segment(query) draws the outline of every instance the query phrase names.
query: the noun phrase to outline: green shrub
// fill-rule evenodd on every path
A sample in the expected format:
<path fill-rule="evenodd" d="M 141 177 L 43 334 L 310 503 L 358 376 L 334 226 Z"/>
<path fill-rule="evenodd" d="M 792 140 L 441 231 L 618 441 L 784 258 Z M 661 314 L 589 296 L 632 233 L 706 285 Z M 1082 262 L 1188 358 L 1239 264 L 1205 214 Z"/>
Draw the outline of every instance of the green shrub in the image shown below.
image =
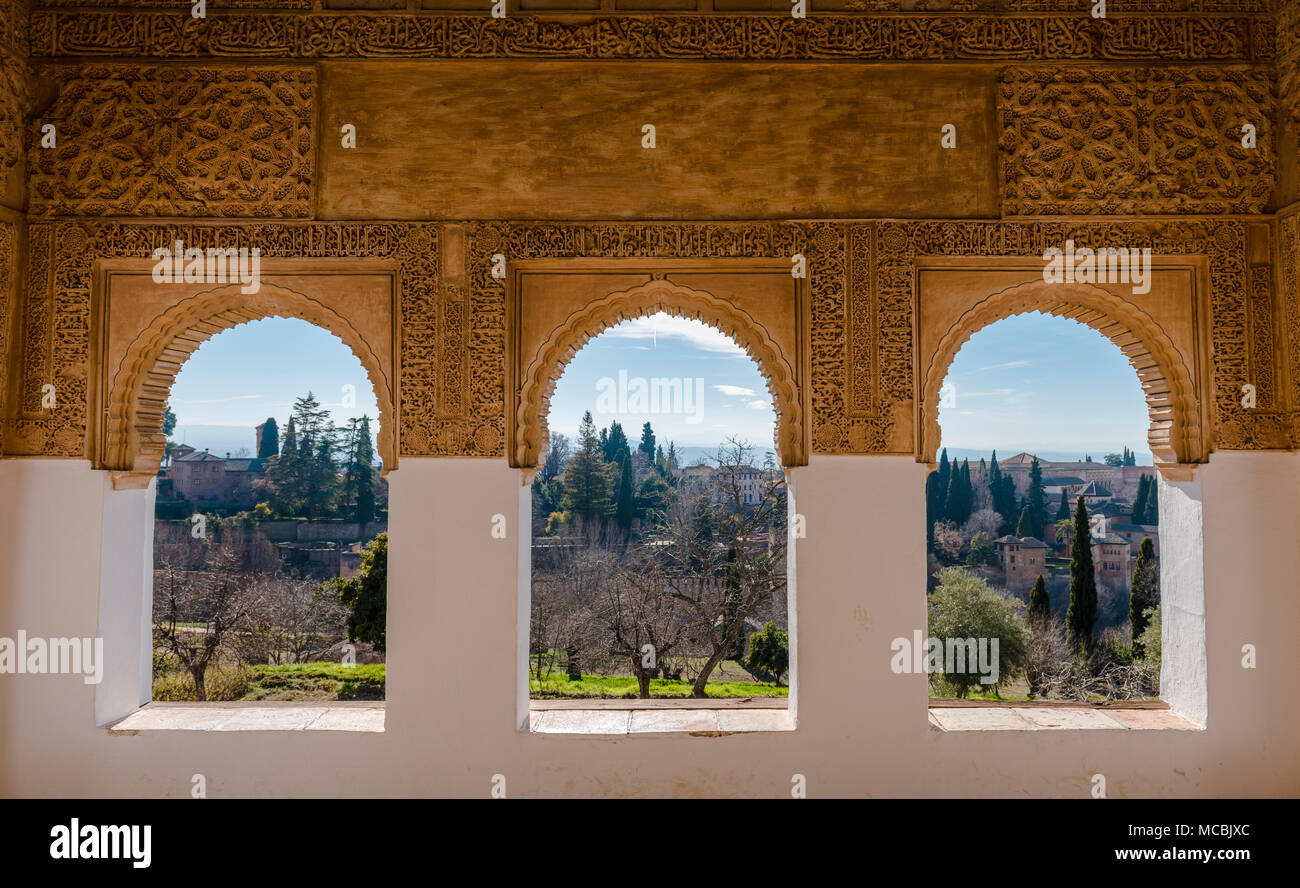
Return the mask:
<path fill-rule="evenodd" d="M 760 681 L 770 681 L 777 685 L 789 667 L 788 634 L 772 621 L 768 621 L 759 631 L 752 634 L 749 640 L 749 654 L 741 663 L 742 667 Z"/>
<path fill-rule="evenodd" d="M 1158 606 L 1144 610 L 1143 615 L 1147 621 L 1144 629 L 1139 639 L 1139 643 L 1143 652 L 1144 659 L 1158 667 L 1161 662 L 1161 608 Z"/>
<path fill-rule="evenodd" d="M 969 663 L 965 672 L 931 672 L 930 681 L 937 691 L 964 698 L 974 691 L 995 693 L 1023 669 L 1027 661 L 1029 634 L 1022 615 L 1023 604 L 996 591 L 983 579 L 959 567 L 948 567 L 938 573 L 939 584 L 929 598 L 928 615 L 929 637 L 942 644 L 949 639 L 998 639 L 998 664 L 996 681 L 986 684 L 981 681 L 982 676 Z"/>

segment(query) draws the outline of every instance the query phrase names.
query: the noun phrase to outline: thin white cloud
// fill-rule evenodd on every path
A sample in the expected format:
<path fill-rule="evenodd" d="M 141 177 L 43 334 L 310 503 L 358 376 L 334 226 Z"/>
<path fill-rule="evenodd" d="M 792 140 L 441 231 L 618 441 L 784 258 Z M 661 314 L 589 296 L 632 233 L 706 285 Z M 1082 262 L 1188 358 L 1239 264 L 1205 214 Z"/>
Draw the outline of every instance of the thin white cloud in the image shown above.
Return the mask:
<path fill-rule="evenodd" d="M 1016 360 L 982 367 L 967 371 L 965 375 L 969 375 L 992 370 L 1019 368 L 1031 366 L 1031 362 L 1027 360 Z"/>
<path fill-rule="evenodd" d="M 699 321 L 670 316 L 663 312 L 648 317 L 638 318 L 626 321 L 603 332 L 600 336 L 618 339 L 646 340 L 653 342 L 657 339 L 680 339 L 699 349 L 716 354 L 747 356 L 740 347 L 722 332 Z"/>
<path fill-rule="evenodd" d="M 753 409 L 768 409 L 772 406 L 769 402 L 759 399 L 747 401 L 746 407 L 747 406 Z"/>
<path fill-rule="evenodd" d="M 717 384 L 711 387 L 727 396 L 739 396 L 751 397 L 755 395 L 755 390 L 750 388 L 728 384 Z"/>
<path fill-rule="evenodd" d="M 265 396 L 258 394 L 244 395 L 212 399 L 171 399 L 171 402 L 179 405 L 227 403 L 237 401 L 260 399 Z"/>

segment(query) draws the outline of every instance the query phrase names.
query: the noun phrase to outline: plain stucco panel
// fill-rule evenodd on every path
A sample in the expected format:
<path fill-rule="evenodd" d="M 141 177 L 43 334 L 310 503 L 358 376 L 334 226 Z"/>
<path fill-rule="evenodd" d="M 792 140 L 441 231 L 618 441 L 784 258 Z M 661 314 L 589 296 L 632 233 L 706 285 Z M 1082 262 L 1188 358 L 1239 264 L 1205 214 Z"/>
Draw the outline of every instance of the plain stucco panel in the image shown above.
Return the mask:
<path fill-rule="evenodd" d="M 1300 706 L 1290 688 L 1300 662 L 1292 637 L 1300 618 L 1297 492 L 1300 488 L 1300 456 L 1292 454 L 1218 454 L 1197 473 L 1203 496 L 1209 715 L 1206 730 L 934 731 L 927 716 L 925 676 L 890 672 L 890 640 L 924 625 L 923 467 L 906 457 L 817 457 L 794 472 L 808 536 L 798 542 L 798 729 L 712 736 L 665 733 L 616 737 L 544 735 L 519 730 L 518 697 L 519 539 L 493 539 L 490 517 L 519 515 L 520 473 L 495 460 L 409 458 L 391 475 L 389 664 L 392 671 L 384 732 L 151 732 L 115 737 L 95 725 L 95 689 L 74 676 L 0 676 L 0 794 L 8 796 L 188 796 L 195 772 L 207 776 L 210 796 L 488 796 L 494 774 L 505 775 L 510 796 L 789 796 L 793 774 L 806 775 L 809 796 L 1087 796 L 1092 773 L 1105 773 L 1110 796 L 1295 795 L 1300 792 Z M 81 460 L 0 460 L 0 492 L 12 507 L 0 511 L 0 634 L 91 635 L 99 624 L 101 524 L 108 486 Z M 1240 647 L 1257 644 L 1260 669 L 1241 669 Z"/>

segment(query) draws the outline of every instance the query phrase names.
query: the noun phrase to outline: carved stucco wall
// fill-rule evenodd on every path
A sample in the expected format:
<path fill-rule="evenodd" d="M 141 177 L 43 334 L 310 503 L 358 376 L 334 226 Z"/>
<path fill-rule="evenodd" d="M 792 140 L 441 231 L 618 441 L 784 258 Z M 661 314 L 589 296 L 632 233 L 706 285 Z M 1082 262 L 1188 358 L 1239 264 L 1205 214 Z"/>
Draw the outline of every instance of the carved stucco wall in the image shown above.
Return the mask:
<path fill-rule="evenodd" d="M 1273 195 L 1275 154 L 1272 138 L 1274 103 L 1270 79 L 1266 71 L 1177 68 L 1032 69 L 1014 68 L 1003 73 L 999 94 L 1001 169 L 1004 215 L 1224 213 L 1243 214 L 1263 212 Z M 1256 148 L 1242 146 L 1243 122 L 1256 126 Z"/>
<path fill-rule="evenodd" d="M 64 222 L 32 224 L 27 274 L 33 285 L 23 318 L 22 386 L 17 415 L 6 430 L 8 453 L 80 456 L 87 452 L 86 380 L 89 357 L 90 292 L 95 258 L 147 258 L 154 248 L 181 239 L 196 246 L 257 246 L 269 257 L 393 258 L 401 266 L 401 454 L 499 456 L 505 455 L 505 286 L 489 272 L 493 253 L 519 258 L 775 258 L 802 252 L 809 257 L 811 300 L 811 450 L 822 453 L 907 453 L 913 450 L 913 281 L 917 256 L 1036 256 L 1071 237 L 1080 245 L 1124 244 L 1162 254 L 1209 257 L 1214 447 L 1232 449 L 1287 448 L 1292 417 L 1277 406 L 1273 389 L 1262 390 L 1261 410 L 1243 410 L 1237 397 L 1242 381 L 1251 378 L 1252 350 L 1259 348 L 1248 300 L 1261 272 L 1247 261 L 1247 225 L 1238 221 L 1181 220 L 1165 222 L 964 222 L 541 224 L 466 224 L 465 287 L 450 285 L 442 278 L 438 225 L 383 223 L 279 223 L 199 225 Z M 41 385 L 52 381 L 61 395 L 54 410 L 41 408 Z"/>
<path fill-rule="evenodd" d="M 25 3 L 20 0 L 0 0 L 0 201 L 4 198 L 8 188 L 9 178 L 22 153 L 23 135 L 23 122 L 28 100 L 27 35 L 27 12 Z"/>
<path fill-rule="evenodd" d="M 757 62 L 814 59 L 1016 62 L 1015 68 L 984 68 L 997 85 L 1001 132 L 997 179 L 1003 215 L 1203 214 L 1260 213 L 1270 201 L 1276 177 L 1272 132 L 1274 24 L 1263 3 L 1223 0 L 1188 14 L 1176 3 L 1113 8 L 1114 15 L 1099 21 L 1052 0 L 1010 3 L 1007 12 L 980 13 L 978 3 L 950 5 L 957 13 L 914 17 L 848 13 L 792 22 L 788 15 L 588 16 L 581 19 L 314 12 L 289 1 L 281 14 L 259 14 L 252 2 L 200 21 L 170 12 L 124 10 L 105 0 L 99 13 L 42 3 L 32 15 L 33 53 L 54 96 L 42 113 L 61 122 L 59 150 L 28 149 L 32 200 L 24 301 L 16 305 L 18 400 L 9 406 L 3 437 L 8 454 L 87 455 L 87 390 L 92 285 L 96 258 L 141 258 L 179 238 L 193 246 L 259 247 L 267 257 L 390 259 L 401 267 L 400 453 L 502 457 L 506 451 L 505 286 L 489 274 L 490 257 L 773 259 L 803 252 L 810 259 L 810 450 L 820 453 L 911 453 L 915 447 L 914 280 L 917 256 L 1036 256 L 1072 237 L 1079 245 L 1149 247 L 1157 254 L 1207 257 L 1210 315 L 1212 447 L 1250 449 L 1290 446 L 1300 400 L 1294 368 L 1278 369 L 1277 356 L 1294 356 L 1294 267 L 1281 266 L 1282 281 L 1248 244 L 1247 223 L 1238 218 L 1023 221 L 824 221 L 587 223 L 459 222 L 455 251 L 443 256 L 443 225 L 431 222 L 234 221 L 311 218 L 321 184 L 315 174 L 318 69 L 275 58 L 402 58 L 738 59 Z M 109 62 L 72 65 L 51 56 L 221 58 L 194 66 Z M 221 220 L 194 224 L 77 220 L 111 214 Z M 1237 117 L 1260 120 L 1257 153 L 1241 150 Z M 1260 388 L 1260 408 L 1242 409 L 1238 389 L 1248 379 Z M 41 385 L 56 383 L 58 406 L 41 407 Z M 1075 60 L 1070 68 L 1024 66 L 1034 60 Z M 1135 66 L 1165 60 L 1199 63 L 1192 67 Z M 1128 62 L 1126 67 L 1079 66 L 1092 60 Z M 264 65 L 228 64 L 231 58 L 260 59 Z"/>
<path fill-rule="evenodd" d="M 12 307 L 15 303 L 16 277 L 14 272 L 17 260 L 17 249 L 18 243 L 17 226 L 7 222 L 0 222 L 0 418 L 5 417 L 10 383 L 9 366 L 11 347 Z M 4 452 L 3 441 L 0 437 L 0 455 Z"/>
<path fill-rule="evenodd" d="M 82 65 L 40 67 L 39 76 L 50 80 L 58 98 L 41 115 L 42 124 L 53 123 L 59 136 L 53 149 L 32 143 L 28 154 L 29 216 L 278 217 L 301 218 L 311 216 L 314 157 L 313 143 L 315 72 L 312 68 L 271 66 L 219 68 L 131 65 Z"/>

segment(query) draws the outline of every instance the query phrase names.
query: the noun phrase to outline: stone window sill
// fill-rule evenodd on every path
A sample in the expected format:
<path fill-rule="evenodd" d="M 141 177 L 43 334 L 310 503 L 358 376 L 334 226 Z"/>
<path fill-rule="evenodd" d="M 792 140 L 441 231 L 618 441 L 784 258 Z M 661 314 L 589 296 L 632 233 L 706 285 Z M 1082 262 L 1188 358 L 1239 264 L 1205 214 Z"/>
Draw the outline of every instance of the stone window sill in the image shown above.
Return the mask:
<path fill-rule="evenodd" d="M 161 731 L 240 732 L 273 732 L 328 731 L 370 733 L 382 733 L 384 729 L 385 706 L 384 702 L 335 702 L 316 704 L 266 701 L 262 702 L 180 703 L 152 702 L 108 727 L 109 735 L 128 735 Z"/>
<path fill-rule="evenodd" d="M 530 703 L 529 730 L 535 734 L 600 736 L 620 736 L 675 733 L 696 736 L 722 736 L 739 733 L 794 731 L 795 725 L 784 698 L 768 700 L 535 700 Z"/>
<path fill-rule="evenodd" d="M 1158 730 L 1198 731 L 1202 728 L 1164 707 L 1147 706 L 1130 708 L 1113 706 L 1065 705 L 1033 705 L 1000 704 L 951 706 L 931 703 L 928 711 L 931 730 L 943 732 L 996 731 Z"/>

